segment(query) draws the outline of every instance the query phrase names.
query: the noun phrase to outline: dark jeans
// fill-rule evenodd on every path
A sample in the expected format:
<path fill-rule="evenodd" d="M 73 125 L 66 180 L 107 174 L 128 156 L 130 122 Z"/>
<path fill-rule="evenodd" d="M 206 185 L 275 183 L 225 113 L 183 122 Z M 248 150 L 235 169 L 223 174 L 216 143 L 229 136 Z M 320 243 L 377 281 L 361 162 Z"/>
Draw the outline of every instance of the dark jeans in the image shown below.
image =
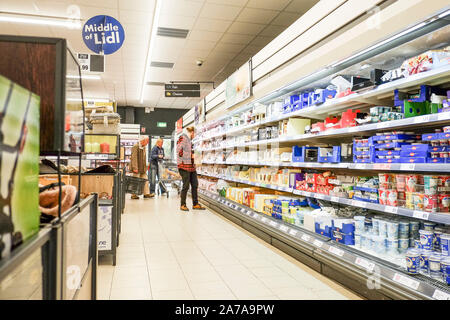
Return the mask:
<path fill-rule="evenodd" d="M 186 199 L 189 188 L 191 185 L 193 205 L 195 205 L 194 206 L 198 204 L 198 192 L 197 194 L 198 186 L 198 182 L 197 173 L 195 172 L 190 172 L 179 168 L 179 172 L 182 178 L 183 186 L 182 185 L 181 196 L 181 205 L 186 205 Z"/>
<path fill-rule="evenodd" d="M 158 165 L 151 164 L 150 167 L 150 193 L 155 193 L 156 181 L 156 177 L 158 177 L 158 181 L 160 179 L 159 170 L 159 169 Z"/>

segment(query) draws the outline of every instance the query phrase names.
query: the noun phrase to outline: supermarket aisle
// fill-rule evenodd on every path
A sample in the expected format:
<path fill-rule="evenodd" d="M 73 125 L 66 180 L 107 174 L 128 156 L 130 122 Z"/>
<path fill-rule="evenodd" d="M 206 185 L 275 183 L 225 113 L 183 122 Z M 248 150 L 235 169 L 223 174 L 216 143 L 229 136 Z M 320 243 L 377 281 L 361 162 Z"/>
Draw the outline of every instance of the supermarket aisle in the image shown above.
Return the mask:
<path fill-rule="evenodd" d="M 298 262 L 215 213 L 208 211 L 191 211 L 185 215 L 178 210 L 179 200 L 175 194 L 171 194 L 170 198 L 163 197 L 147 200 L 127 200 L 126 211 L 122 217 L 122 231 L 116 266 L 111 266 L 108 259 L 100 260 L 98 282 L 98 299 L 239 299 L 360 299 L 359 297 Z"/>

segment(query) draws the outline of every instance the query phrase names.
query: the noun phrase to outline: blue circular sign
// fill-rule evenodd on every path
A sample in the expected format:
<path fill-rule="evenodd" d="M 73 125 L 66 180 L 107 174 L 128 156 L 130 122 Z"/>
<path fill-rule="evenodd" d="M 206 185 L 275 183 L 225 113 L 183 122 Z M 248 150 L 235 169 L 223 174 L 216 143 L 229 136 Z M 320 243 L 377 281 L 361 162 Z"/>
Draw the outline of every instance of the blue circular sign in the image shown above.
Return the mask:
<path fill-rule="evenodd" d="M 83 26 L 82 35 L 84 42 L 89 49 L 98 54 L 101 53 L 108 55 L 113 53 L 120 49 L 125 39 L 125 33 L 123 28 L 119 21 L 110 16 L 104 15 L 99 15 L 89 19 Z"/>

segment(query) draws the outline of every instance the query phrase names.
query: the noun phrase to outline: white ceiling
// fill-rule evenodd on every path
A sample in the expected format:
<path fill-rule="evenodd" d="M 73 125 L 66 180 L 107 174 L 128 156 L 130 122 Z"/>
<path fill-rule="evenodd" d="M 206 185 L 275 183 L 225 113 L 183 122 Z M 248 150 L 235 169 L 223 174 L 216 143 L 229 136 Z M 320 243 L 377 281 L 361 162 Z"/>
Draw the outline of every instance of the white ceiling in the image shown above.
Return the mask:
<path fill-rule="evenodd" d="M 175 63 L 172 69 L 150 67 L 146 81 L 157 82 L 182 81 L 214 81 L 217 86 L 233 72 L 320 0 L 162 0 L 162 5 L 158 27 L 188 29 L 189 33 L 186 39 L 181 39 L 157 36 L 151 61 L 168 62 Z M 143 105 L 139 100 L 155 4 L 154 0 L 1 0 L 0 11 L 6 11 L 62 17 L 67 17 L 79 9 L 81 19 L 86 20 L 96 15 L 104 14 L 112 16 L 121 22 L 125 30 L 125 41 L 123 47 L 114 54 L 106 56 L 106 69 L 101 80 L 83 80 L 85 97 L 115 99 L 119 105 L 150 106 L 163 108 L 192 108 L 200 98 L 165 98 L 163 86 L 146 86 Z M 9 34 L 67 38 L 70 46 L 77 53 L 88 53 L 89 49 L 84 44 L 81 37 L 81 30 L 71 30 L 66 28 L 19 24 L 0 22 L 0 33 Z M 206 84 L 202 86 L 202 97 L 212 91 L 212 85 Z M 203 66 L 199 67 L 195 64 L 197 59 L 205 60 Z"/>

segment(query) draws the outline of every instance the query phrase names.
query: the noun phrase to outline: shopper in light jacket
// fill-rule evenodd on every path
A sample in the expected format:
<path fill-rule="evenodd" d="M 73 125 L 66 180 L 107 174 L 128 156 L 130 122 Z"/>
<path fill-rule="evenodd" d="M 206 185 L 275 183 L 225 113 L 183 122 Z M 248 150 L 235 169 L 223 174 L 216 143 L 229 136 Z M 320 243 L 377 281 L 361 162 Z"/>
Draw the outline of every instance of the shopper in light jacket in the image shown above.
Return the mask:
<path fill-rule="evenodd" d="M 165 156 L 163 146 L 163 139 L 159 138 L 156 142 L 155 146 L 152 148 L 150 158 L 151 158 L 150 165 L 151 173 L 150 186 L 150 190 L 151 194 L 155 194 L 156 179 L 157 176 L 159 181 L 161 178 L 159 170 L 159 162 L 163 160 Z"/>
<path fill-rule="evenodd" d="M 183 184 L 181 194 L 181 205 L 180 209 L 183 211 L 190 211 L 186 205 L 186 198 L 190 185 L 192 189 L 192 193 L 193 209 L 198 210 L 204 210 L 205 208 L 200 205 L 198 201 L 198 182 L 195 164 L 194 161 L 194 155 L 192 143 L 195 133 L 194 127 L 189 127 L 182 131 L 184 132 L 182 134 L 178 139 L 177 144 L 177 162 L 180 175 L 181 175 Z"/>
<path fill-rule="evenodd" d="M 145 182 L 144 193 L 144 199 L 146 199 L 154 197 L 154 194 L 150 194 L 149 190 L 149 186 L 147 172 L 148 168 L 146 156 L 146 147 L 149 142 L 148 136 L 141 136 L 139 142 L 133 146 L 131 155 L 131 159 L 130 168 L 133 174 L 133 176 L 148 180 Z M 133 194 L 131 199 L 139 199 L 138 195 Z"/>

